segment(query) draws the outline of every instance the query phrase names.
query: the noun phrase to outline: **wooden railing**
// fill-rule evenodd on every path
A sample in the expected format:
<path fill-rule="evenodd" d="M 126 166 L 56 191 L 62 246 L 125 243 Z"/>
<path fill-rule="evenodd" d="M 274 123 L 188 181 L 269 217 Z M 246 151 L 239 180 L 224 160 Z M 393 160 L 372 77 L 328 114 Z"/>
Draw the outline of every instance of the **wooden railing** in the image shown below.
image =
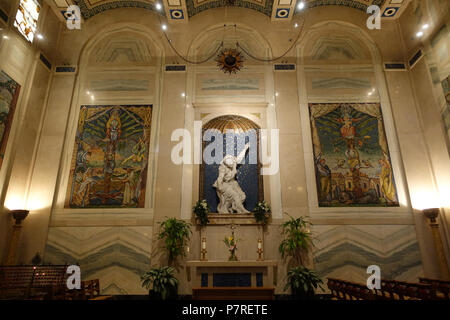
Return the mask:
<path fill-rule="evenodd" d="M 419 283 L 412 283 L 401 281 L 381 279 L 381 289 L 370 289 L 365 285 L 343 280 L 331 278 L 328 278 L 327 286 L 329 288 L 334 299 L 343 300 L 428 300 L 449 299 L 450 282 L 444 281 L 421 278 Z"/>
<path fill-rule="evenodd" d="M 67 276 L 67 265 L 53 265 L 49 266 L 0 266 L 0 299 L 52 299 L 59 294 L 60 288 L 62 288 L 65 284 Z"/>

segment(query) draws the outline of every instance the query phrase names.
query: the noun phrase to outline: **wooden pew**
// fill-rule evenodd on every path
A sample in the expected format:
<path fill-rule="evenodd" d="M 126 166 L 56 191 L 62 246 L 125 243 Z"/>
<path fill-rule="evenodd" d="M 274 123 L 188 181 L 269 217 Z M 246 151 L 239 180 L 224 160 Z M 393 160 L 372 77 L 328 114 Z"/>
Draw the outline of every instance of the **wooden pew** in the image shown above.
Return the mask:
<path fill-rule="evenodd" d="M 331 292 L 334 299 L 343 300 L 375 300 L 376 298 L 374 292 L 367 288 L 367 286 L 351 282 L 338 279 L 328 278 L 327 285 Z"/>
<path fill-rule="evenodd" d="M 66 286 L 64 298 L 66 300 L 108 300 L 114 298 L 111 296 L 104 296 L 100 295 L 100 286 L 99 279 L 92 279 L 94 280 L 81 281 L 81 289 L 77 289 L 69 290 Z"/>
<path fill-rule="evenodd" d="M 419 282 L 425 284 L 431 285 L 435 291 L 437 299 L 441 299 L 450 300 L 450 281 L 446 281 L 434 279 L 424 278 L 419 278 Z"/>
<path fill-rule="evenodd" d="M 274 288 L 262 287 L 200 287 L 196 288 L 193 288 L 193 300 L 274 300 Z"/>
<path fill-rule="evenodd" d="M 372 290 L 368 289 L 366 285 L 358 284 L 338 279 L 328 278 L 327 284 L 334 299 L 343 300 L 427 300 L 436 299 L 436 291 L 431 284 L 418 283 L 414 283 L 392 280 L 381 279 L 381 288 Z"/>
<path fill-rule="evenodd" d="M 389 280 L 381 279 L 381 289 L 375 289 L 376 294 L 382 299 L 395 300 L 428 300 L 436 298 L 435 292 L 431 285 L 425 284 L 404 282 L 404 281 Z"/>

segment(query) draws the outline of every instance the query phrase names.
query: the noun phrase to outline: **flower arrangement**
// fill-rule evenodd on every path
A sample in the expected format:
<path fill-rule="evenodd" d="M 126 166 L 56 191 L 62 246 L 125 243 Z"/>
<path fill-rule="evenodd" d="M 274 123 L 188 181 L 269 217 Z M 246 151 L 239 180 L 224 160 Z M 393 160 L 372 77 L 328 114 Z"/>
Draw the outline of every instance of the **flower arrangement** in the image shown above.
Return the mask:
<path fill-rule="evenodd" d="M 229 261 L 236 261 L 238 260 L 236 255 L 237 247 L 237 241 L 235 238 L 234 233 L 234 229 L 230 237 L 225 237 L 224 242 L 228 249 L 230 253 Z"/>
<path fill-rule="evenodd" d="M 205 199 L 197 201 L 197 202 L 193 208 L 193 211 L 200 223 L 200 225 L 204 226 L 208 223 L 209 223 L 208 215 L 210 212 L 210 207 L 206 201 Z"/>
<path fill-rule="evenodd" d="M 253 210 L 253 212 L 255 219 L 257 222 L 261 222 L 262 224 L 266 224 L 268 220 L 269 216 L 270 212 L 271 214 L 271 209 L 269 204 L 264 200 L 259 202 L 258 202 L 256 206 Z"/>

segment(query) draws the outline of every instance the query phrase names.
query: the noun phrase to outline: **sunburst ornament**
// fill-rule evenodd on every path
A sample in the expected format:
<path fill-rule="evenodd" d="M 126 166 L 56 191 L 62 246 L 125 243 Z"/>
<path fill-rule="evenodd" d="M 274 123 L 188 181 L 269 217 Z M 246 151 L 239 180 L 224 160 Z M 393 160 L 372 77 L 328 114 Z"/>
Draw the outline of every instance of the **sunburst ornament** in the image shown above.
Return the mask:
<path fill-rule="evenodd" d="M 243 57 L 240 52 L 234 49 L 224 49 L 218 56 L 217 61 L 216 59 L 217 65 L 224 73 L 237 73 L 243 66 L 243 61 L 244 61 Z"/>

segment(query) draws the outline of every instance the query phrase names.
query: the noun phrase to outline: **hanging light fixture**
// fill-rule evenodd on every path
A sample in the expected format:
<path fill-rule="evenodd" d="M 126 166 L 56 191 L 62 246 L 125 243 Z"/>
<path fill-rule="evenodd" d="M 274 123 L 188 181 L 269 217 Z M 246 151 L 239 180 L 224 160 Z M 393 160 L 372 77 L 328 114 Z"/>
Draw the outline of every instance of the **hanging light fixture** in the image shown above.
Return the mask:
<path fill-rule="evenodd" d="M 217 66 L 225 73 L 237 73 L 243 67 L 243 63 L 244 59 L 239 51 L 238 51 L 234 49 L 226 49 L 220 52 L 216 61 L 217 62 Z"/>

